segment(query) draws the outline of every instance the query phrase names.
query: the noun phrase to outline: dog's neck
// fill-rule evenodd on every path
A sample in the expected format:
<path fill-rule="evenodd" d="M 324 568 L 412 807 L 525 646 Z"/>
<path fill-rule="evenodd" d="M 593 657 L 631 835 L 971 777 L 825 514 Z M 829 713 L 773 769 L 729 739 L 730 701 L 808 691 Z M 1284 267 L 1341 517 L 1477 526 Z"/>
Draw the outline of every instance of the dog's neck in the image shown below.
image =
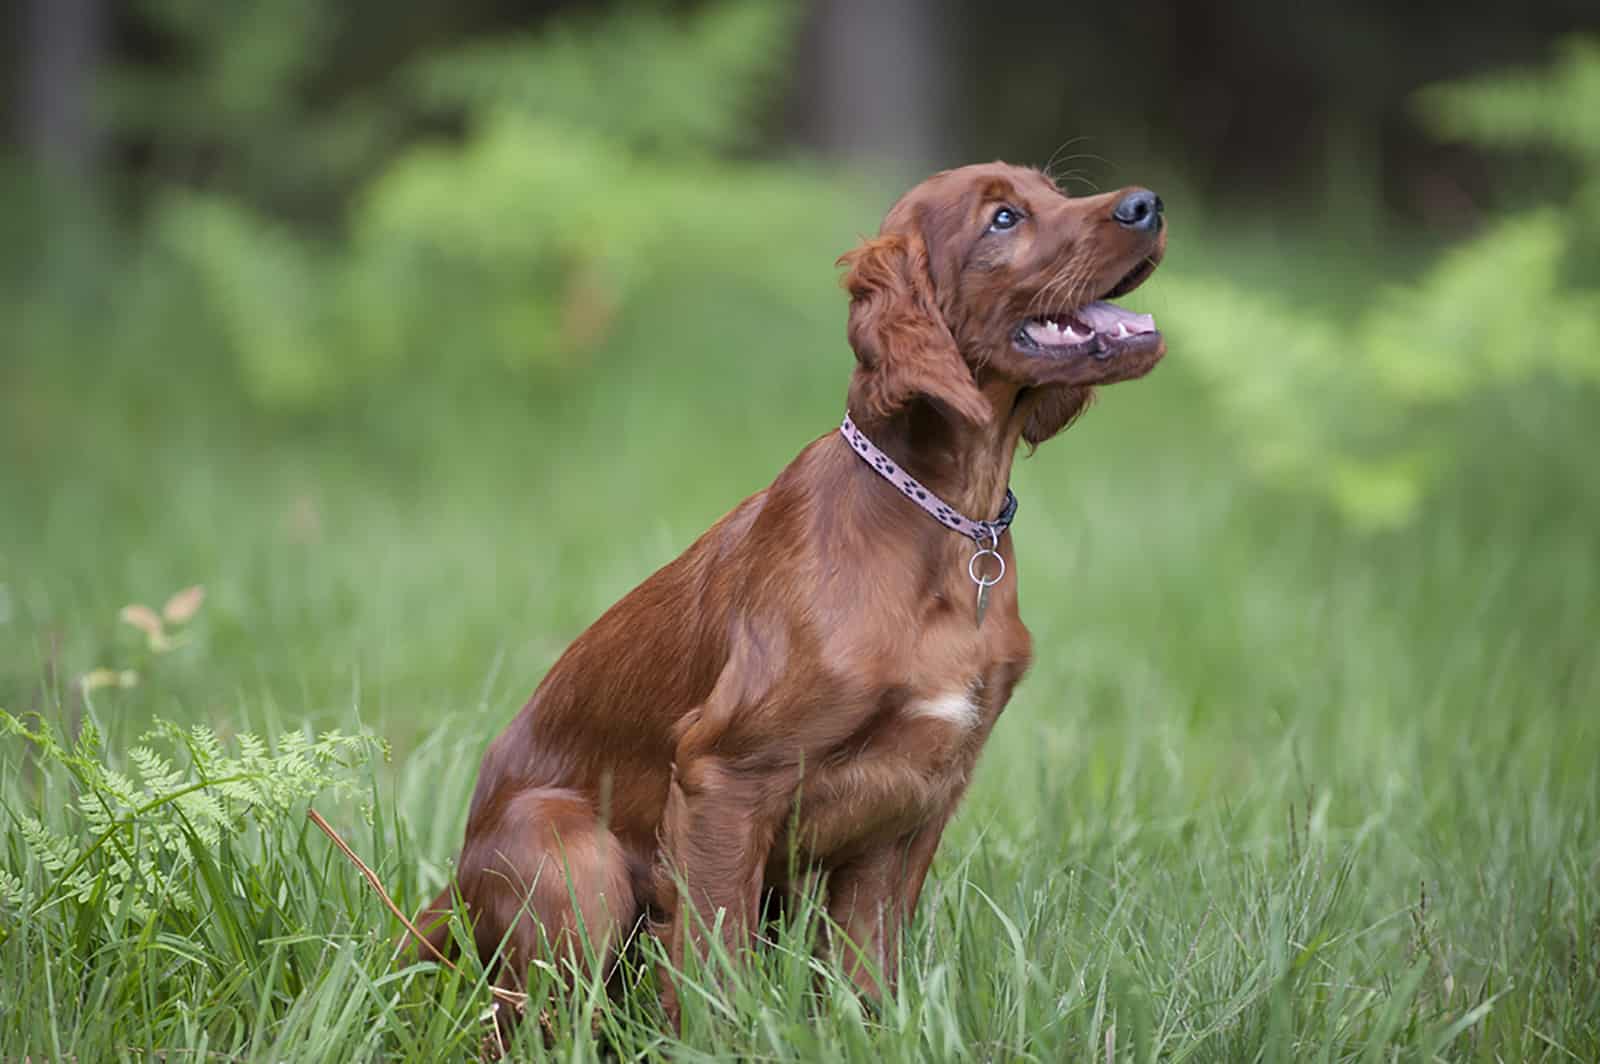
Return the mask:
<path fill-rule="evenodd" d="M 857 424 L 875 445 L 942 500 L 972 520 L 991 520 L 1001 511 L 1009 484 L 1012 466 L 1030 403 L 1018 401 L 1020 389 L 1007 381 L 992 380 L 979 386 L 992 411 L 989 423 L 978 427 L 954 416 L 929 401 L 916 401 L 890 417 L 865 420 L 857 416 Z"/>

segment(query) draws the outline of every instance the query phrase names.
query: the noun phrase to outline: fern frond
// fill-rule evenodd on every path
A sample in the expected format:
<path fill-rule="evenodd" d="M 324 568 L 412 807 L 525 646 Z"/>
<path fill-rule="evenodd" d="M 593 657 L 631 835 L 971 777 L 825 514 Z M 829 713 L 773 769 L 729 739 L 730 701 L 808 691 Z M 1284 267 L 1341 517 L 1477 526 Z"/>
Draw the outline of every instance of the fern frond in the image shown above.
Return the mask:
<path fill-rule="evenodd" d="M 252 826 L 276 822 L 321 792 L 348 792 L 356 783 L 351 771 L 382 747 L 372 736 L 328 732 L 316 738 L 303 731 L 286 734 L 273 752 L 255 736 L 240 736 L 232 757 L 220 737 L 161 724 L 146 738 L 167 742 L 188 756 L 185 764 L 144 743 L 127 754 L 140 784 L 104 761 L 87 761 L 81 752 L 98 748 L 98 733 L 68 750 L 47 726 L 33 732 L 15 718 L 0 714 L 0 728 L 29 737 L 44 765 L 68 769 L 82 790 L 68 810 L 70 828 L 54 829 L 32 814 L 16 818 L 26 860 L 51 882 L 43 894 L 23 890 L 27 870 L 10 871 L 0 886 L 0 900 L 26 898 L 31 909 L 63 900 L 79 905 L 123 906 L 142 918 L 161 908 L 193 909 L 198 847 L 214 851 Z"/>

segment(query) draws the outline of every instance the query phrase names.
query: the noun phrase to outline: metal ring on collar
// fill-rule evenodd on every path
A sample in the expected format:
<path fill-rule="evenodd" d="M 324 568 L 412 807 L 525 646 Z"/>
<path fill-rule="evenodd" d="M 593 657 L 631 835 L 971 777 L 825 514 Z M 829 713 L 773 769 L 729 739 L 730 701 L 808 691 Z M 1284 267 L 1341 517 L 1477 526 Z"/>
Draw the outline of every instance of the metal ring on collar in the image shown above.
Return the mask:
<path fill-rule="evenodd" d="M 969 576 L 975 584 L 981 587 L 991 587 L 998 583 L 1004 578 L 1006 571 L 1006 564 L 1004 558 L 995 550 L 988 548 L 983 548 L 976 552 L 969 560 Z M 986 555 L 995 557 L 1000 566 L 999 571 L 992 579 L 979 576 L 975 568 L 977 561 Z"/>

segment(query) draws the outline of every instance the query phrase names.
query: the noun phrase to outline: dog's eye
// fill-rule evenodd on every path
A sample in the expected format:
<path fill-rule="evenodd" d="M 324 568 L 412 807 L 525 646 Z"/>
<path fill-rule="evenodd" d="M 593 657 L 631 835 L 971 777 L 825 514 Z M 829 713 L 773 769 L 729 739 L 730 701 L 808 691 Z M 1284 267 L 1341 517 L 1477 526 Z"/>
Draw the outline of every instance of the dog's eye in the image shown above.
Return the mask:
<path fill-rule="evenodd" d="M 989 227 L 993 231 L 1002 231 L 1014 228 L 1021 219 L 1021 215 L 1010 207 L 1001 207 L 992 216 Z"/>

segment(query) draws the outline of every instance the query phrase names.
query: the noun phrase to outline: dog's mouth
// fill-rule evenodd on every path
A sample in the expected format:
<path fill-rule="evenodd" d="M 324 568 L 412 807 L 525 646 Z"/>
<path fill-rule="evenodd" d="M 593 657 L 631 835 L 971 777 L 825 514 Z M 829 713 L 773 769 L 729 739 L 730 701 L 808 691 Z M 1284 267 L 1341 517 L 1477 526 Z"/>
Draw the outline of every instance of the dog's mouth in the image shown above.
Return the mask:
<path fill-rule="evenodd" d="M 1102 361 L 1127 353 L 1147 353 L 1157 348 L 1162 339 L 1151 315 L 1128 311 L 1106 300 L 1131 292 L 1154 272 L 1155 263 L 1146 258 L 1099 299 L 1068 310 L 1056 311 L 1027 319 L 1020 324 L 1014 337 L 1018 347 L 1028 353 L 1053 358 L 1087 356 Z"/>

